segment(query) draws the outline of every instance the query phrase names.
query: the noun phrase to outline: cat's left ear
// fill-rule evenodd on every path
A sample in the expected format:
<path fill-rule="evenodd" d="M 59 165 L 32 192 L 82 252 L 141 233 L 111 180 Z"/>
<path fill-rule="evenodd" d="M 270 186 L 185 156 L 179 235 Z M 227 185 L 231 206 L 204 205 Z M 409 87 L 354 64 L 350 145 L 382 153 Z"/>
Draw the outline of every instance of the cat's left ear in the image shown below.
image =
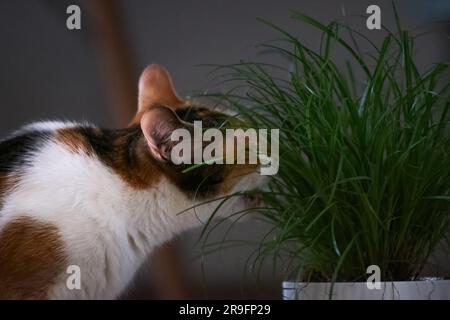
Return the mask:
<path fill-rule="evenodd" d="M 183 100 L 179 97 L 174 88 L 171 77 L 166 69 L 159 65 L 155 64 L 150 64 L 143 72 L 139 81 L 138 112 L 141 112 L 151 107 L 159 105 L 165 106 L 170 108 L 173 110 L 182 105 L 183 105 Z"/>

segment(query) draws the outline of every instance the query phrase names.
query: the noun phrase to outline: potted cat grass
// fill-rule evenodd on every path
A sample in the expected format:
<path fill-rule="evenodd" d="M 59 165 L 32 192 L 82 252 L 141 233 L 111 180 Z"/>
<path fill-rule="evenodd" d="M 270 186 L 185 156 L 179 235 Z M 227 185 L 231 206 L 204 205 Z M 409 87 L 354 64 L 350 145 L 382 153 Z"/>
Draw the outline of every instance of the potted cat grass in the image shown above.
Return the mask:
<path fill-rule="evenodd" d="M 271 43 L 264 46 L 288 58 L 289 68 L 245 62 L 217 68 L 241 89 L 207 95 L 235 109 L 256 128 L 280 128 L 280 167 L 278 175 L 272 178 L 267 192 L 259 192 L 265 207 L 253 210 L 274 227 L 260 242 L 251 264 L 253 270 L 270 261 L 275 270 L 284 270 L 283 299 L 450 299 L 450 280 L 423 273 L 424 268 L 432 255 L 444 241 L 450 220 L 450 149 L 449 126 L 450 87 L 448 81 L 450 63 L 446 61 L 431 66 L 423 72 L 417 65 L 413 50 L 414 37 L 398 23 L 396 33 L 385 30 L 384 40 L 378 45 L 339 23 L 325 25 L 310 17 L 295 12 L 292 17 L 321 31 L 322 37 L 320 49 L 314 50 L 304 45 L 301 40 L 287 31 L 265 22 L 281 34 L 284 40 L 276 45 Z M 351 60 L 342 65 L 332 54 L 337 47 L 346 51 Z M 359 40 L 368 42 L 372 50 L 371 55 L 361 55 L 358 48 Z M 355 42 L 349 43 L 340 34 L 349 32 Z M 279 78 L 280 70 L 284 70 L 285 78 Z"/>

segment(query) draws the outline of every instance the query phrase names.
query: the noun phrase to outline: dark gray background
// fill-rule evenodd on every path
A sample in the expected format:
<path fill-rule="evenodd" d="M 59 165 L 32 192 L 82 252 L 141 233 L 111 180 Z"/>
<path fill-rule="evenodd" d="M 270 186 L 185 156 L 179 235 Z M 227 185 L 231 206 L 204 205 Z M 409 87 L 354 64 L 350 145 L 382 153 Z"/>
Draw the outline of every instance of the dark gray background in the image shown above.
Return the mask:
<path fill-rule="evenodd" d="M 91 34 L 89 17 L 84 13 L 87 1 L 0 0 L 0 134 L 4 134 L 27 122 L 42 119 L 65 119 L 88 120 L 103 126 L 113 126 L 114 122 L 109 107 L 108 89 L 102 76 L 102 58 L 96 50 L 95 39 Z M 183 95 L 211 87 L 207 69 L 195 65 L 210 63 L 228 63 L 259 58 L 255 45 L 278 37 L 277 33 L 257 21 L 255 17 L 262 17 L 288 29 L 308 43 L 315 44 L 319 41 L 318 34 L 289 18 L 289 8 L 309 14 L 324 22 L 342 18 L 343 11 L 348 15 L 364 15 L 368 4 L 377 4 L 382 8 L 382 23 L 393 25 L 391 1 L 282 0 L 276 1 L 245 0 L 241 1 L 197 0 L 188 1 L 160 0 L 123 0 L 119 2 L 128 42 L 134 59 L 133 76 L 136 83 L 140 72 L 148 63 L 156 62 L 165 66 L 171 73 L 178 91 Z M 249 251 L 245 249 L 236 249 L 207 257 L 205 279 L 202 274 L 199 260 L 192 259 L 199 254 L 199 248 L 194 246 L 199 232 L 191 232 L 180 237 L 182 262 L 187 277 L 197 289 L 205 284 L 211 297 L 279 297 L 279 280 L 269 272 L 264 272 L 259 282 L 244 280 L 244 262 Z M 449 58 L 448 23 L 438 22 L 448 20 L 450 13 L 450 1 L 445 0 L 426 1 L 398 1 L 400 14 L 405 24 L 418 32 L 433 29 L 433 34 L 422 40 L 417 48 L 421 61 L 429 63 Z M 66 7 L 71 4 L 80 4 L 83 14 L 81 31 L 67 31 L 66 26 Z M 238 226 L 236 234 L 249 239 L 256 239 L 268 228 L 260 222 L 250 221 Z M 130 297 L 146 297 L 146 289 L 151 283 L 145 268 L 130 292 Z M 365 27 L 365 20 L 350 18 L 351 24 L 375 40 L 380 38 L 380 31 L 368 31 Z"/>

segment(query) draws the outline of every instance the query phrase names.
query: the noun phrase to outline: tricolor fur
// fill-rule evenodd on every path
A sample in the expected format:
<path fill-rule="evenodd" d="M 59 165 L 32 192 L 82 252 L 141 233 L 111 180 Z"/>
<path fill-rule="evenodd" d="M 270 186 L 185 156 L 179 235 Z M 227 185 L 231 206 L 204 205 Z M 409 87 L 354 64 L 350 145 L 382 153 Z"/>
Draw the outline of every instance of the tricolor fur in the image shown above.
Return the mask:
<path fill-rule="evenodd" d="M 219 125 L 226 115 L 184 102 L 176 95 L 167 72 L 159 66 L 152 65 L 145 70 L 139 83 L 139 107 L 136 117 L 128 128 L 119 130 L 104 130 L 88 124 L 53 122 L 39 123 L 27 126 L 0 143 L 0 299 L 117 299 L 133 278 L 137 270 L 153 249 L 183 231 L 197 226 L 207 220 L 217 205 L 217 201 L 186 211 L 185 210 L 206 201 L 257 187 L 261 179 L 256 165 L 210 165 L 183 174 L 183 167 L 171 164 L 167 156 L 171 146 L 167 136 L 177 127 L 187 125 L 195 120 L 202 120 L 211 126 Z M 78 265 L 81 271 L 81 290 L 68 290 L 66 268 L 71 265 Z M 247 204 L 240 198 L 232 198 L 222 209 L 223 214 L 234 212 Z"/>

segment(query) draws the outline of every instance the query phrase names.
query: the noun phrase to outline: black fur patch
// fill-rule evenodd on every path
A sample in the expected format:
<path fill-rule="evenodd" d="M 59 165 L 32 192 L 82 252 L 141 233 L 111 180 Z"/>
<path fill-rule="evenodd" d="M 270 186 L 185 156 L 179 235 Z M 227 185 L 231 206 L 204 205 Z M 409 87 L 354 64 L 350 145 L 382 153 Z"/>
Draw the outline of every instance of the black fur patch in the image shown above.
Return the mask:
<path fill-rule="evenodd" d="M 44 142 L 52 138 L 53 134 L 51 131 L 31 131 L 22 133 L 0 142 L 0 173 L 10 173 L 30 164 L 30 158 L 33 152 L 39 150 Z"/>

